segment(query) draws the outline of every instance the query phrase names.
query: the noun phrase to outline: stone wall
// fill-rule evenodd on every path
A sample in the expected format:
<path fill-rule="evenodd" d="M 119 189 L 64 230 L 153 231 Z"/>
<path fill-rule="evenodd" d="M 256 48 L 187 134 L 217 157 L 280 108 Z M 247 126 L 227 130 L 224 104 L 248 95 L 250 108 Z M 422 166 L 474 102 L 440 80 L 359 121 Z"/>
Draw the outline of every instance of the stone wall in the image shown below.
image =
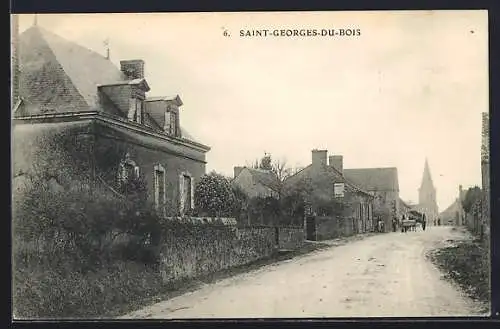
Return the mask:
<path fill-rule="evenodd" d="M 304 231 L 303 227 L 279 227 L 278 232 L 279 248 L 284 249 L 291 250 L 299 248 L 303 245 L 304 241 Z"/>
<path fill-rule="evenodd" d="M 341 237 L 350 236 L 356 233 L 355 228 L 356 222 L 351 218 L 327 217 L 322 217 L 318 216 L 316 219 L 316 240 L 324 240 L 333 239 Z"/>
<path fill-rule="evenodd" d="M 179 281 L 198 277 L 226 269 L 247 264 L 257 260 L 271 256 L 276 252 L 277 248 L 284 249 L 298 249 L 303 243 L 304 237 L 303 228 L 278 228 L 266 226 L 237 227 L 231 219 L 210 221 L 197 218 L 183 223 L 178 222 L 164 231 L 163 235 L 160 256 L 160 270 L 164 282 L 168 284 L 174 284 Z"/>

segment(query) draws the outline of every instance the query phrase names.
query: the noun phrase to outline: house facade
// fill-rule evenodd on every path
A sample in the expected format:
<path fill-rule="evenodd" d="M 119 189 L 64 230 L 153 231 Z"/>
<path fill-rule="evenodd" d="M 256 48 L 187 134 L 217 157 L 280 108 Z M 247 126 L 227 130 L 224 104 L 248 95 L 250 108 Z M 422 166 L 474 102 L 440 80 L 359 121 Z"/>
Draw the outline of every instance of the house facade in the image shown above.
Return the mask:
<path fill-rule="evenodd" d="M 237 166 L 238 167 L 234 167 L 234 174 L 233 185 L 238 186 L 249 198 L 262 197 L 262 198 L 269 197 L 277 198 L 279 190 L 278 182 L 277 178 L 273 172 L 268 170 Z"/>
<path fill-rule="evenodd" d="M 369 168 L 343 169 L 344 176 L 350 181 L 371 194 L 374 198 L 374 216 L 378 219 L 383 220 L 385 232 L 389 232 L 391 229 L 392 218 L 396 218 L 400 219 L 402 215 L 400 208 L 398 173 L 397 168 L 393 167 L 387 168 Z"/>
<path fill-rule="evenodd" d="M 327 150 L 312 150 L 312 163 L 284 181 L 284 194 L 302 193 L 310 207 L 310 218 L 316 217 L 317 221 L 313 224 L 306 223 L 306 226 L 313 225 L 317 236 L 324 238 L 333 238 L 338 233 L 339 227 L 344 227 L 343 233 L 348 234 L 367 232 L 373 229 L 372 215 L 373 211 L 373 198 L 370 194 L 346 179 L 342 173 L 343 160 L 341 156 L 331 156 L 328 163 Z M 350 228 L 346 231 L 344 230 L 347 224 Z M 310 231 L 311 227 L 306 229 Z"/>
<path fill-rule="evenodd" d="M 145 75 L 145 64 L 143 60 L 123 60 L 118 68 L 110 59 L 37 26 L 33 26 L 19 35 L 15 43 L 18 68 L 13 69 L 19 73 L 18 86 L 13 86 L 20 98 L 13 110 L 13 154 L 14 184 L 37 171 L 51 172 L 50 176 L 63 188 L 68 188 L 73 177 L 90 184 L 103 186 L 115 192 L 130 179 L 140 179 L 145 182 L 148 198 L 161 213 L 176 215 L 188 213 L 194 206 L 194 184 L 205 173 L 206 154 L 211 148 L 197 141 L 184 130 L 180 123 L 183 102 L 179 96 L 149 97 L 150 88 Z M 68 154 L 79 162 L 81 170 L 64 162 Z M 55 149 L 65 149 L 63 153 L 56 155 Z"/>

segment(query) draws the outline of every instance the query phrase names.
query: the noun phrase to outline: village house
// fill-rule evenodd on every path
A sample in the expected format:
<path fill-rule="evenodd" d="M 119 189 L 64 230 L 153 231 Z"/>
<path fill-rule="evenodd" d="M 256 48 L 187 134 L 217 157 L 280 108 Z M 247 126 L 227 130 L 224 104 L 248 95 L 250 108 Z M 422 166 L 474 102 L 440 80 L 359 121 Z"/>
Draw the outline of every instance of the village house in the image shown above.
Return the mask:
<path fill-rule="evenodd" d="M 39 168 L 43 153 L 49 157 L 53 149 L 45 144 L 49 138 L 67 134 L 68 150 L 86 150 L 80 154 L 75 152 L 77 158 L 85 163 L 84 167 L 93 182 L 99 182 L 115 191 L 117 186 L 133 178 L 142 178 L 146 183 L 149 198 L 160 212 L 178 215 L 188 213 L 194 206 L 194 184 L 205 173 L 206 155 L 210 148 L 189 135 L 180 124 L 182 100 L 178 95 L 161 97 L 148 97 L 150 88 L 145 75 L 145 62 L 139 59 L 120 61 L 120 67 L 115 66 L 108 56 L 104 56 L 61 37 L 35 24 L 14 39 L 15 57 L 13 61 L 14 75 L 18 75 L 18 85 L 14 85 L 13 94 L 19 97 L 13 111 L 13 156 L 14 182 L 33 173 L 35 167 Z M 52 170 L 53 179 L 59 184 L 64 185 L 63 173 L 69 168 L 61 168 L 57 161 L 62 159 L 55 159 L 46 166 L 46 170 Z"/>
<path fill-rule="evenodd" d="M 234 169 L 234 175 L 233 184 L 241 189 L 249 198 L 260 197 L 264 198 L 267 197 L 271 197 L 278 198 L 279 187 L 277 177 L 273 172 L 269 170 L 237 166 Z"/>
<path fill-rule="evenodd" d="M 306 224 L 308 239 L 325 239 L 334 237 L 372 231 L 373 227 L 372 216 L 373 198 L 369 193 L 345 178 L 342 172 L 343 160 L 342 156 L 330 156 L 328 164 L 327 157 L 327 150 L 312 150 L 312 163 L 284 181 L 285 193 L 292 194 L 298 192 L 302 194 L 310 206 L 310 212 Z"/>
<path fill-rule="evenodd" d="M 400 220 L 403 218 L 404 215 L 404 218 L 408 218 L 409 214 L 412 209 L 412 206 L 407 203 L 400 198 L 399 201 L 399 205 L 400 217 L 397 219 Z"/>
<path fill-rule="evenodd" d="M 390 232 L 393 218 L 401 219 L 400 204 L 398 174 L 397 168 L 393 167 L 387 168 L 367 168 L 343 169 L 343 174 L 345 178 L 369 193 L 374 196 L 374 206 L 373 213 L 376 220 L 381 219 L 384 223 L 385 232 Z"/>

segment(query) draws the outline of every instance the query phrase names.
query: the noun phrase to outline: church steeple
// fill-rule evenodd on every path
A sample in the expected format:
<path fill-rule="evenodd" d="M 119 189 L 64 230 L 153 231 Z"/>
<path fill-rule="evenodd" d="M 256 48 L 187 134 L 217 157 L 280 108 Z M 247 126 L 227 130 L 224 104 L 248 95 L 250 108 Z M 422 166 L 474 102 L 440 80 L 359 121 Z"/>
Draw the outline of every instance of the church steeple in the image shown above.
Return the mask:
<path fill-rule="evenodd" d="M 438 208 L 436 198 L 436 190 L 433 183 L 431 175 L 428 160 L 426 157 L 425 161 L 423 174 L 420 188 L 419 189 L 419 208 L 425 213 L 427 218 L 434 220 L 438 215 Z"/>
<path fill-rule="evenodd" d="M 424 169 L 420 189 L 421 189 L 430 188 L 428 187 L 434 188 L 434 187 L 431 175 L 427 158 L 425 160 Z"/>

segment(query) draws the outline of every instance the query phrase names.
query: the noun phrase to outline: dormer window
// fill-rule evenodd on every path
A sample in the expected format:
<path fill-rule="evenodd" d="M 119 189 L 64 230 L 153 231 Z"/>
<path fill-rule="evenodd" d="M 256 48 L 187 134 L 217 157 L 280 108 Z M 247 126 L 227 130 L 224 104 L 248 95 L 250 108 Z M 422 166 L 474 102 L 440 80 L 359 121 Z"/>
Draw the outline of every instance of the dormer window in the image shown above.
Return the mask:
<path fill-rule="evenodd" d="M 177 124 L 177 113 L 173 110 L 169 108 L 165 113 L 165 120 L 164 131 L 168 134 L 173 136 L 177 136 L 178 135 Z"/>
<path fill-rule="evenodd" d="M 139 123 L 143 123 L 144 119 L 144 101 L 141 99 L 137 97 L 132 97 L 130 100 L 130 106 L 128 115 L 128 119 L 135 122 Z"/>

